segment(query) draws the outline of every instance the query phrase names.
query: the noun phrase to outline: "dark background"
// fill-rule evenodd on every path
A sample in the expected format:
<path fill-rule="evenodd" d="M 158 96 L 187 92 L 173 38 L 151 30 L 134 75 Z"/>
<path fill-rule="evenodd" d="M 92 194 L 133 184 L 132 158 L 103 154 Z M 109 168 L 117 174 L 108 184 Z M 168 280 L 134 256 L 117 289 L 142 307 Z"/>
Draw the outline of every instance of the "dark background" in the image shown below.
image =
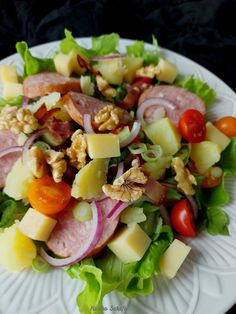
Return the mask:
<path fill-rule="evenodd" d="M 144 40 L 151 43 L 152 33 L 157 37 L 160 45 L 164 47 L 180 53 L 196 61 L 214 73 L 227 83 L 232 89 L 236 90 L 236 0 L 194 0 L 190 1 L 184 0 L 109 0 L 90 0 L 76 1 L 70 0 L 42 1 L 34 0 L 30 1 L 22 0 L 0 0 L 0 59 L 5 57 L 15 52 L 15 42 L 19 40 L 25 40 L 32 46 L 54 40 L 60 40 L 63 36 L 65 27 L 72 31 L 75 37 L 98 35 L 117 31 L 121 37 Z M 236 313 L 236 306 L 228 314 Z"/>

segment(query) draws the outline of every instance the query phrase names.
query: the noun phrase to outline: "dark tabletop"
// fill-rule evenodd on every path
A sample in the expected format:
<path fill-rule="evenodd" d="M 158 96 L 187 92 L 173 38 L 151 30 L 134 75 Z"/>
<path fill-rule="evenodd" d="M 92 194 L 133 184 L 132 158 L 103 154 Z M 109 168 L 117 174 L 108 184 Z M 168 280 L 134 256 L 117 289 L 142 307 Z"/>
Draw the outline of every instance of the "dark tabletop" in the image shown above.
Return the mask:
<path fill-rule="evenodd" d="M 35 0 L 28 1 L 24 0 L 0 0 L 0 59 L 15 52 L 15 42 L 19 40 L 26 40 L 31 47 L 38 44 L 61 39 L 63 35 L 65 27 L 72 31 L 75 37 L 94 36 L 106 33 L 117 32 L 122 38 L 139 39 L 151 42 L 152 34 L 156 36 L 160 45 L 164 47 L 180 53 L 194 60 L 214 73 L 229 85 L 232 89 L 236 90 L 236 12 L 236 0 L 151 0 L 86 0 L 82 1 L 64 0 L 49 1 Z M 226 313 L 229 314 L 236 313 L 236 306 Z"/>

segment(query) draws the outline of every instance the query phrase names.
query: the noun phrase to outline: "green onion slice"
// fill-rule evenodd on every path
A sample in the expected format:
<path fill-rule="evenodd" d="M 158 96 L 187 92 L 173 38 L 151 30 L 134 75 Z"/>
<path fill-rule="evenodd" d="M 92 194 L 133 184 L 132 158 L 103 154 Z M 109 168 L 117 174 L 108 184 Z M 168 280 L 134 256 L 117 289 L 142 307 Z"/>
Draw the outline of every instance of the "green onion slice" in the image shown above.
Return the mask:
<path fill-rule="evenodd" d="M 41 256 L 36 256 L 32 261 L 32 267 L 35 272 L 40 272 L 44 273 L 49 271 L 51 269 L 51 265 L 46 262 Z"/>
<path fill-rule="evenodd" d="M 92 219 L 92 211 L 91 206 L 88 202 L 84 201 L 80 201 L 82 202 L 77 203 L 73 209 L 72 210 L 73 214 L 75 218 L 76 219 L 81 222 L 84 222 Z"/>
<path fill-rule="evenodd" d="M 156 145 L 151 145 L 149 149 L 141 154 L 141 155 L 143 159 L 144 160 L 148 162 L 152 162 L 157 161 L 161 156 L 162 158 L 163 152 L 163 151 L 161 147 L 162 146 Z"/>
<path fill-rule="evenodd" d="M 143 153 L 147 151 L 147 147 L 146 144 L 142 143 L 134 143 L 128 146 L 129 151 L 133 154 L 139 154 Z"/>

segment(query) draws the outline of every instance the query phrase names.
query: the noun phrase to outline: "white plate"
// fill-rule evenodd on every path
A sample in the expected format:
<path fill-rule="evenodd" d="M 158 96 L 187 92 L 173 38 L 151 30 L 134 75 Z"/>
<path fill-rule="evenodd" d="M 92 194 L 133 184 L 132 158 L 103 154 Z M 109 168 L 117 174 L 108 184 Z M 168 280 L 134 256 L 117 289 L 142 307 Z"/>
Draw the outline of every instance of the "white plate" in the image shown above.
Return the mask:
<path fill-rule="evenodd" d="M 236 193 L 236 180 L 231 177 L 227 177 L 225 187 L 230 194 L 231 202 L 224 208 L 230 219 L 230 237 L 218 236 L 211 236 L 207 233 L 201 234 L 198 238 L 191 241 L 192 251 L 176 277 L 172 280 L 167 280 L 160 276 L 154 280 L 155 292 L 150 296 L 129 300 L 116 293 L 112 293 L 104 298 L 104 313 L 151 314 L 200 314 L 204 313 L 219 314 L 225 313 L 236 301 Z M 37 274 L 30 270 L 15 274 L 10 274 L 0 268 L 0 314 L 75 314 L 79 312 L 76 306 L 76 296 L 84 285 L 78 280 L 72 280 L 63 270 L 55 270 L 46 274 Z M 161 51 L 165 57 L 176 64 L 180 73 L 185 75 L 192 73 L 212 86 L 217 91 L 217 101 L 207 113 L 207 118 L 211 120 L 227 115 L 236 115 L 236 95 L 224 82 L 198 64 L 176 53 L 163 49 Z M 32 53 L 39 57 L 46 57 L 58 48 L 58 41 L 31 48 Z M 20 73 L 23 69 L 21 58 L 15 54 L 0 62 L 0 64 L 11 64 L 16 65 Z M 82 38 L 78 41 L 85 46 L 90 46 L 90 38 Z M 133 42 L 129 40 L 121 40 L 121 49 Z"/>

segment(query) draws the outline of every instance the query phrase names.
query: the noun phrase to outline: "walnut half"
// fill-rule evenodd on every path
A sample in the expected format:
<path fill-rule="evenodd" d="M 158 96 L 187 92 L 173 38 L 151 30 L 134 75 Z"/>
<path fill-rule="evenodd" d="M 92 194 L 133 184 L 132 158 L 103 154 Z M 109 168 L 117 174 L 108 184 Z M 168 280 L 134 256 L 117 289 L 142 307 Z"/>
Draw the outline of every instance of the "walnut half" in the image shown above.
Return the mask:
<path fill-rule="evenodd" d="M 104 193 L 112 199 L 119 200 L 126 202 L 130 202 L 134 201 L 138 199 L 142 196 L 145 191 L 145 185 L 147 181 L 147 177 L 145 175 L 139 168 L 133 167 L 132 167 L 121 176 L 119 178 L 115 179 L 112 185 L 110 184 L 105 184 L 102 188 Z"/>
<path fill-rule="evenodd" d="M 195 194 L 195 191 L 192 185 L 196 185 L 197 183 L 195 178 L 185 166 L 184 168 L 184 164 L 183 161 L 180 157 L 177 157 L 173 158 L 171 166 L 175 170 L 176 174 L 175 178 L 177 182 L 177 187 L 178 187 L 187 195 L 191 195 Z"/>

